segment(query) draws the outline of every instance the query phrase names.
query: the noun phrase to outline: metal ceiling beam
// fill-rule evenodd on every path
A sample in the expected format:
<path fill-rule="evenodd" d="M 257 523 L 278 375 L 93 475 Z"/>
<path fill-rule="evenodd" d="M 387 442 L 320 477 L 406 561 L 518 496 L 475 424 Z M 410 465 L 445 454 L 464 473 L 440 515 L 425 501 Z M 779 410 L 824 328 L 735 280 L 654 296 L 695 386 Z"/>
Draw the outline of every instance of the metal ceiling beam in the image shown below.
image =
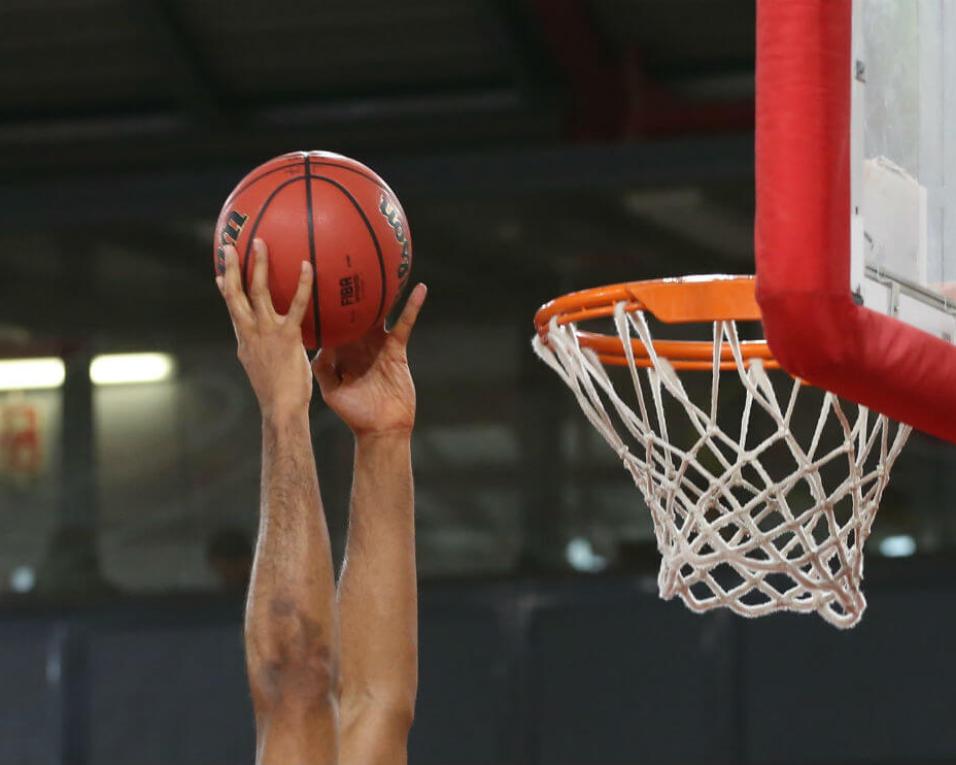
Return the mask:
<path fill-rule="evenodd" d="M 503 198 L 515 194 L 555 191 L 633 189 L 751 179 L 753 172 L 753 135 L 748 133 L 700 138 L 611 145 L 582 145 L 565 147 L 494 150 L 463 154 L 431 154 L 365 158 L 403 197 L 466 196 L 491 193 Z M 25 230 L 125 222 L 160 222 L 174 216 L 208 218 L 214 216 L 225 196 L 250 167 L 233 163 L 213 169 L 188 169 L 75 176 L 0 184 L 0 227 L 6 230 Z"/>
<path fill-rule="evenodd" d="M 482 145 L 492 142 L 534 140 L 539 142 L 552 140 L 558 135 L 552 112 L 528 109 L 515 89 L 498 87 L 367 98 L 350 98 L 243 109 L 243 121 L 226 129 L 198 123 L 181 112 L 117 115 L 65 120 L 36 120 L 0 123 L 0 178 L 70 172 L 99 173 L 121 168 L 196 166 L 235 162 L 240 157 L 265 158 L 289 150 L 305 148 L 331 148 L 347 152 L 368 151 L 368 147 L 387 147 L 391 150 L 426 148 L 435 152 L 468 145 Z"/>
<path fill-rule="evenodd" d="M 548 48 L 546 37 L 529 4 L 523 0 L 519 2 L 512 0 L 484 0 L 498 24 L 495 36 L 502 41 L 502 45 L 510 59 L 517 85 L 526 102 L 530 104 L 546 104 L 553 107 L 563 96 L 560 80 L 561 70 Z"/>
<path fill-rule="evenodd" d="M 528 0 L 547 42 L 547 46 L 557 67 L 561 71 L 569 92 L 570 101 L 568 117 L 568 126 L 574 137 L 583 140 L 618 139 L 624 135 L 631 94 L 627 89 L 625 63 L 617 60 L 601 39 L 586 0 Z"/>
<path fill-rule="evenodd" d="M 410 96 L 341 98 L 298 102 L 266 107 L 248 105 L 243 108 L 245 128 L 261 136 L 263 132 L 293 129 L 318 129 L 334 126 L 352 127 L 402 119 L 430 120 L 438 116 L 456 116 L 459 120 L 521 111 L 522 103 L 514 88 L 481 88 L 473 90 L 440 91 Z M 0 123 L 0 149 L 69 149 L 81 143 L 110 145 L 163 140 L 170 141 L 187 136 L 194 140 L 220 140 L 224 137 L 217 131 L 197 131 L 196 126 L 178 112 L 163 112 L 91 115 L 82 117 L 5 120 Z M 265 140 L 274 137 L 266 133 Z"/>
<path fill-rule="evenodd" d="M 586 140 L 622 140 L 630 137 L 674 135 L 698 132 L 748 130 L 754 123 L 754 103 L 752 97 L 724 101 L 718 98 L 692 99 L 676 93 L 648 74 L 638 48 L 614 52 L 602 38 L 587 0 L 528 0 L 535 10 L 553 56 L 564 75 L 571 101 L 568 121 L 573 137 Z"/>
<path fill-rule="evenodd" d="M 139 19 L 141 25 L 154 42 L 156 53 L 161 57 L 175 96 L 188 113 L 197 121 L 208 122 L 222 122 L 223 112 L 219 88 L 203 58 L 192 41 L 189 33 L 178 12 L 168 0 L 127 0 L 127 5 L 133 18 Z"/>

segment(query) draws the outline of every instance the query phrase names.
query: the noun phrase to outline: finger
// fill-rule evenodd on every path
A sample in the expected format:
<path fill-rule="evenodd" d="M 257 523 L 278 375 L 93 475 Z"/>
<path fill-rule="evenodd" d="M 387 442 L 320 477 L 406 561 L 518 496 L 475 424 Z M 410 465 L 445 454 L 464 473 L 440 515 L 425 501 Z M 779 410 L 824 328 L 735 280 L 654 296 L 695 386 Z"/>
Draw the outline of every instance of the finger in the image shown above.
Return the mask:
<path fill-rule="evenodd" d="M 224 298 L 233 322 L 237 327 L 241 325 L 245 326 L 254 323 L 254 314 L 242 287 L 239 273 L 238 256 L 233 246 L 229 245 L 224 248 L 225 262 L 225 274 L 217 278 L 217 283 Z"/>
<path fill-rule="evenodd" d="M 420 282 L 413 290 L 409 296 L 402 312 L 392 329 L 390 335 L 402 345 L 407 345 L 412 331 L 417 320 L 418 315 L 427 295 L 427 286 Z"/>
<path fill-rule="evenodd" d="M 268 251 L 264 241 L 258 238 L 253 241 L 253 274 L 250 292 L 251 303 L 257 315 L 261 317 L 274 317 L 275 313 L 268 285 Z"/>
<path fill-rule="evenodd" d="M 295 293 L 291 302 L 287 316 L 288 321 L 295 326 L 301 325 L 308 305 L 311 294 L 312 280 L 312 268 L 308 261 L 302 260 L 299 279 Z"/>

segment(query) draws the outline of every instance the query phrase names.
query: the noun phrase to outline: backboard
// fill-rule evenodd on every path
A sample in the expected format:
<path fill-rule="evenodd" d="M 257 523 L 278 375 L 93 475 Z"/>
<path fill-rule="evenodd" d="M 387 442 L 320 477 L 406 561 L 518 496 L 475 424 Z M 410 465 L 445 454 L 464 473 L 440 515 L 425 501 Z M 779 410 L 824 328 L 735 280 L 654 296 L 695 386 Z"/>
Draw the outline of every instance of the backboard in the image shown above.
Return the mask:
<path fill-rule="evenodd" d="M 759 0 L 757 62 L 757 293 L 770 346 L 780 363 L 792 374 L 934 434 L 956 441 L 956 186 L 946 179 L 956 177 L 956 134 L 945 126 L 956 125 L 956 8 L 947 0 Z"/>

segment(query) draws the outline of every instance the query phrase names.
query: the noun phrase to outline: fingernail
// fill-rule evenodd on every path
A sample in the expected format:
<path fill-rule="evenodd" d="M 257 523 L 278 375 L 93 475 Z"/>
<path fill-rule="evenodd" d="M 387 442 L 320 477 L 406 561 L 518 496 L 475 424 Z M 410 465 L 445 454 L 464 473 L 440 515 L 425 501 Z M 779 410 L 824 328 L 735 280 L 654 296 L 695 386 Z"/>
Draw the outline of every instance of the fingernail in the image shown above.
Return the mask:
<path fill-rule="evenodd" d="M 308 274 L 310 269 L 310 265 L 308 261 L 302 261 L 300 270 L 302 277 Z"/>
<path fill-rule="evenodd" d="M 215 281 L 218 288 L 221 292 L 223 289 L 224 281 L 222 276 L 217 276 L 215 277 Z"/>

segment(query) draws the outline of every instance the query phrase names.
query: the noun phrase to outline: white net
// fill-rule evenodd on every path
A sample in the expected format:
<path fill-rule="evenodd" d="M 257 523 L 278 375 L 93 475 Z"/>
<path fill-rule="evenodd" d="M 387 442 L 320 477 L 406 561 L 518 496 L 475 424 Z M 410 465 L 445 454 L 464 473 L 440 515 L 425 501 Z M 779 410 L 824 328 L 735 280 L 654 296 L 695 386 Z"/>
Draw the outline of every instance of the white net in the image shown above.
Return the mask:
<path fill-rule="evenodd" d="M 615 306 L 614 323 L 628 361 L 616 388 L 609 371 L 592 350 L 581 345 L 575 324 L 561 325 L 552 317 L 545 340 L 536 335 L 533 349 L 568 384 L 591 423 L 622 460 L 649 507 L 662 560 L 658 580 L 661 598 L 679 596 L 690 609 L 699 612 L 723 606 L 750 618 L 778 611 L 815 612 L 842 629 L 857 624 L 867 604 L 861 591 L 864 546 L 894 462 L 911 429 L 805 385 L 781 372 L 768 372 L 760 360 L 745 360 L 734 321 L 718 321 L 713 326 L 714 356 L 707 386 L 697 385 L 706 372 L 685 372 L 686 385 L 669 362 L 655 353 L 650 327 L 643 311 L 627 311 L 623 301 Z M 646 367 L 635 359 L 632 339 L 640 340 L 650 357 Z M 736 371 L 721 372 L 720 349 L 732 353 Z"/>

